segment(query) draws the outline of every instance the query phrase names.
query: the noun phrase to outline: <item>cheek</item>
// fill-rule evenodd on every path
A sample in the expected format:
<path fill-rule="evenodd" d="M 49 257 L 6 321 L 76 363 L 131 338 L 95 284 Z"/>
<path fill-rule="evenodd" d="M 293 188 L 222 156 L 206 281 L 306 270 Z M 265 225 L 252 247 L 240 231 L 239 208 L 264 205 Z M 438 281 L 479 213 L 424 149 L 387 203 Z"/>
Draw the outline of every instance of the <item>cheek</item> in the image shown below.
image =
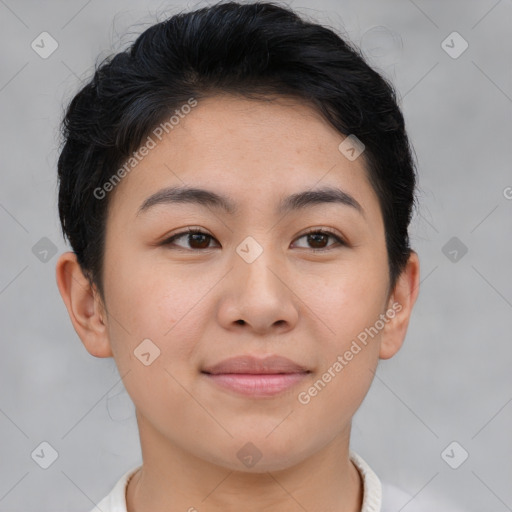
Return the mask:
<path fill-rule="evenodd" d="M 195 376 L 196 368 L 192 363 L 203 328 L 200 321 L 206 313 L 203 309 L 201 300 L 205 292 L 201 287 L 190 286 L 190 278 L 183 274 L 172 273 L 130 258 L 124 258 L 121 263 L 109 266 L 109 310 L 111 314 L 109 324 L 109 334 L 120 375 L 126 375 L 125 386 L 136 407 L 156 424 L 161 420 L 165 426 L 176 420 L 172 411 L 190 408 L 190 397 L 179 383 L 187 383 Z M 170 407 L 166 413 L 160 410 L 164 403 Z"/>
<path fill-rule="evenodd" d="M 301 389 L 302 394 L 297 399 L 299 411 L 304 407 L 304 413 L 317 418 L 322 418 L 326 425 L 336 426 L 346 424 L 359 407 L 370 387 L 378 360 L 380 340 L 380 332 L 372 331 L 383 310 L 387 282 L 385 266 L 379 265 L 369 265 L 367 261 L 361 261 L 345 271 L 330 276 L 329 285 L 324 285 L 308 292 L 308 306 L 317 314 L 325 328 L 323 336 L 316 332 L 315 343 L 319 357 L 319 365 L 314 379 L 308 386 Z"/>
<path fill-rule="evenodd" d="M 325 326 L 323 338 L 335 341 L 331 344 L 340 348 L 377 320 L 385 305 L 385 298 L 387 283 L 387 267 L 377 258 L 354 258 L 348 262 L 343 262 L 328 271 L 297 280 L 302 283 L 297 293 L 309 310 L 313 312 L 317 318 L 319 325 Z"/>
<path fill-rule="evenodd" d="M 149 265 L 141 259 L 126 256 L 108 267 L 106 284 L 109 294 L 107 298 L 111 320 L 109 324 L 109 336 L 122 365 L 132 364 L 137 347 L 146 339 L 150 339 L 160 351 L 160 361 L 177 363 L 188 359 L 195 348 L 192 340 L 200 338 L 202 311 L 202 299 L 208 286 L 207 279 L 189 278 L 186 273 L 174 271 L 170 268 L 161 268 L 156 265 Z M 191 287 L 191 279 L 198 284 Z"/>

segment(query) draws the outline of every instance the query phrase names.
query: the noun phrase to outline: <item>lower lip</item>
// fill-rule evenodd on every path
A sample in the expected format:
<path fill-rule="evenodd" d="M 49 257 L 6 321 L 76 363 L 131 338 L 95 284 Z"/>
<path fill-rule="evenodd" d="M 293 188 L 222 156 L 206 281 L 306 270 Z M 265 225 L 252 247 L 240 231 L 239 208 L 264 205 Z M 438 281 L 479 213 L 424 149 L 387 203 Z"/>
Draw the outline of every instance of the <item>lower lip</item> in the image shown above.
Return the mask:
<path fill-rule="evenodd" d="M 303 380 L 309 373 L 273 374 L 204 374 L 212 381 L 223 388 L 248 396 L 272 396 L 291 388 Z"/>

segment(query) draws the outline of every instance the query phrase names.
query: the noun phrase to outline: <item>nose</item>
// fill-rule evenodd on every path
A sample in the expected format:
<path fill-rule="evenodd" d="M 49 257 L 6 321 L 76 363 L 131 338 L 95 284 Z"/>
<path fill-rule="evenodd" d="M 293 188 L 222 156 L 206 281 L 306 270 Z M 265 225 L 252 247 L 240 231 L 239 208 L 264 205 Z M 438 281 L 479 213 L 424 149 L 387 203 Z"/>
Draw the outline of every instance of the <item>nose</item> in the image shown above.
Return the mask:
<path fill-rule="evenodd" d="M 299 318 L 298 300 L 292 289 L 291 277 L 284 264 L 280 264 L 277 257 L 272 257 L 269 250 L 264 250 L 253 262 L 246 261 L 235 252 L 232 259 L 233 270 L 229 273 L 222 289 L 218 311 L 218 320 L 225 329 L 245 329 L 261 335 L 287 331 L 294 328 Z"/>

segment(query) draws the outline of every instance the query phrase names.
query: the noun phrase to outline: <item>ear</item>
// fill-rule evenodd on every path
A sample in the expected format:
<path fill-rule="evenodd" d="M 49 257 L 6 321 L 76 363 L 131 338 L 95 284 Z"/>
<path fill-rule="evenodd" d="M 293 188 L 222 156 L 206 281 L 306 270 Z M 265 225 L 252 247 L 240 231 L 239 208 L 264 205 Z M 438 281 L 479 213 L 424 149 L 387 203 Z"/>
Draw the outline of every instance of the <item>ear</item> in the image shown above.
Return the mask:
<path fill-rule="evenodd" d="M 382 332 L 379 357 L 381 359 L 390 359 L 401 347 L 405 338 L 412 310 L 419 292 L 419 280 L 420 268 L 418 255 L 415 251 L 411 251 L 407 264 L 397 280 L 396 285 L 389 298 L 386 316 L 391 319 L 386 324 Z"/>
<path fill-rule="evenodd" d="M 77 261 L 76 254 L 72 252 L 66 252 L 60 256 L 56 265 L 56 278 L 58 287 L 74 328 L 88 352 L 93 356 L 102 358 L 113 356 L 108 335 L 106 320 L 105 309 L 96 287 L 92 287 Z"/>

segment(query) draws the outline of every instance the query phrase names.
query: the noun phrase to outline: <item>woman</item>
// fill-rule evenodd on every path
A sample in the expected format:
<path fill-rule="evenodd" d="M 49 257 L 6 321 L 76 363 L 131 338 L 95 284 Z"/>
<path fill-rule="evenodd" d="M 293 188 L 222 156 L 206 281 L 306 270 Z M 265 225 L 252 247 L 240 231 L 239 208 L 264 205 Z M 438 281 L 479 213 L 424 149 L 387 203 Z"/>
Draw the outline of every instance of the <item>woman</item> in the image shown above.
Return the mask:
<path fill-rule="evenodd" d="M 419 286 L 419 256 L 409 247 L 408 228 L 414 201 L 415 171 L 403 118 L 390 83 L 368 66 L 358 51 L 329 29 L 303 19 L 289 9 L 270 3 L 240 4 L 229 2 L 174 16 L 147 29 L 129 49 L 102 63 L 89 83 L 72 99 L 63 122 L 65 142 L 59 160 L 59 212 L 63 230 L 74 251 L 61 255 L 57 265 L 57 282 L 72 322 L 87 350 L 95 357 L 113 357 L 135 406 L 144 464 L 128 471 L 94 510 L 124 512 L 167 511 L 389 511 L 406 502 L 384 485 L 366 462 L 349 448 L 351 421 L 369 389 L 379 360 L 391 358 L 402 346 Z"/>

